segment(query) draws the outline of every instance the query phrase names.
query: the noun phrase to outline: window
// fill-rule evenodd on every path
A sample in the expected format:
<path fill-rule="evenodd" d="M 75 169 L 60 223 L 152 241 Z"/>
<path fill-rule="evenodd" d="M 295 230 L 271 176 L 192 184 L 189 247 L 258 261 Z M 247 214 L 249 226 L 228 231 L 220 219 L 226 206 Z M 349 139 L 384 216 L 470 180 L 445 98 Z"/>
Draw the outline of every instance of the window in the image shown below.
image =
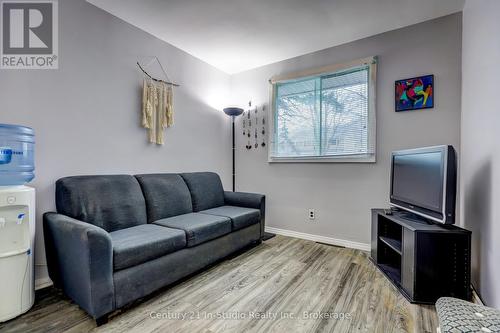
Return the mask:
<path fill-rule="evenodd" d="M 375 84 L 376 58 L 368 58 L 342 65 L 336 65 L 301 74 L 270 80 L 273 85 L 272 97 L 272 134 L 269 162 L 375 162 Z"/>

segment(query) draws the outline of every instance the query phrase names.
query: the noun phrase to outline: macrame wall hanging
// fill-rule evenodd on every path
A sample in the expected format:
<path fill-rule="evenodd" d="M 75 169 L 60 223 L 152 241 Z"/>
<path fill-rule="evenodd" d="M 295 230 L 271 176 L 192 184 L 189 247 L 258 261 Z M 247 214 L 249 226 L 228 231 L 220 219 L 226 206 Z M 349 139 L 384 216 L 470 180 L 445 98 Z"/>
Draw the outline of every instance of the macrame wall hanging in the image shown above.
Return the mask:
<path fill-rule="evenodd" d="M 149 142 L 160 145 L 164 145 L 163 132 L 164 129 L 172 126 L 174 122 L 173 97 L 173 87 L 178 87 L 179 85 L 172 82 L 169 78 L 158 58 L 154 56 L 152 60 L 143 67 L 139 62 L 136 63 L 144 74 L 143 84 L 142 105 L 142 118 L 141 125 L 148 130 L 148 134 Z M 145 69 L 155 61 L 158 63 L 166 79 L 164 80 L 155 78 L 149 74 Z"/>
<path fill-rule="evenodd" d="M 265 126 L 265 106 L 261 106 L 261 112 L 259 112 L 259 108 L 256 106 L 252 109 L 252 104 L 250 100 L 248 109 L 243 113 L 243 119 L 242 123 L 243 131 L 243 136 L 247 139 L 247 143 L 245 147 L 247 150 L 256 149 L 260 147 L 258 146 L 264 147 L 266 146 L 265 139 L 265 133 L 266 135 Z"/>

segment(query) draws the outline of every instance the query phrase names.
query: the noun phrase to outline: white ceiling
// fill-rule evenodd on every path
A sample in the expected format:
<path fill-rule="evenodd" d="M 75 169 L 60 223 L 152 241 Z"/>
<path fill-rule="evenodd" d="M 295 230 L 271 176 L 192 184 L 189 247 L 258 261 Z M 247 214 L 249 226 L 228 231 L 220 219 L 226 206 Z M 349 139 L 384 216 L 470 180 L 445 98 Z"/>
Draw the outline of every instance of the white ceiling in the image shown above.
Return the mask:
<path fill-rule="evenodd" d="M 89 2 L 224 71 L 231 74 L 312 52 L 449 14 L 463 10 L 464 0 L 86 0 Z"/>

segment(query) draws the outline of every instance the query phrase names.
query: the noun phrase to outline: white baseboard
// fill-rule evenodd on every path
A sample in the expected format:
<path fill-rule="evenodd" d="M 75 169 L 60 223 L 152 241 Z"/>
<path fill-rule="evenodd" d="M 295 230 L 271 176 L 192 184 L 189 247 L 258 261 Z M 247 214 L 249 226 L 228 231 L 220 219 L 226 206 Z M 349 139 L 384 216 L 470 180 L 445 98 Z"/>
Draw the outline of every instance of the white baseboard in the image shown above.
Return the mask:
<path fill-rule="evenodd" d="M 43 289 L 44 288 L 48 287 L 52 285 L 52 282 L 49 277 L 45 277 L 45 278 L 36 279 L 35 282 L 35 290 Z"/>
<path fill-rule="evenodd" d="M 290 230 L 282 229 L 271 227 L 265 227 L 266 232 L 274 233 L 280 235 L 286 236 L 318 242 L 328 244 L 365 251 L 370 251 L 371 247 L 370 244 L 340 239 L 305 233 Z"/>
<path fill-rule="evenodd" d="M 477 291 L 473 284 L 471 282 L 472 296 L 472 302 L 480 305 L 485 306 L 484 302 L 483 301 L 477 292 Z"/>

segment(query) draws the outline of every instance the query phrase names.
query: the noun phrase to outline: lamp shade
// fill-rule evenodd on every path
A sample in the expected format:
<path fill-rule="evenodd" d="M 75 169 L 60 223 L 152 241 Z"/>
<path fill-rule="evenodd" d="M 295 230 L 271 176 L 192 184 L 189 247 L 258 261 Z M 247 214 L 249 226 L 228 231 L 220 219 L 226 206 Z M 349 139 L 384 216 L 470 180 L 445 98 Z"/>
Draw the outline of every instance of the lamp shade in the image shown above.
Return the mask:
<path fill-rule="evenodd" d="M 229 116 L 237 116 L 241 115 L 244 111 L 242 108 L 234 107 L 228 107 L 223 109 L 224 113 Z"/>

